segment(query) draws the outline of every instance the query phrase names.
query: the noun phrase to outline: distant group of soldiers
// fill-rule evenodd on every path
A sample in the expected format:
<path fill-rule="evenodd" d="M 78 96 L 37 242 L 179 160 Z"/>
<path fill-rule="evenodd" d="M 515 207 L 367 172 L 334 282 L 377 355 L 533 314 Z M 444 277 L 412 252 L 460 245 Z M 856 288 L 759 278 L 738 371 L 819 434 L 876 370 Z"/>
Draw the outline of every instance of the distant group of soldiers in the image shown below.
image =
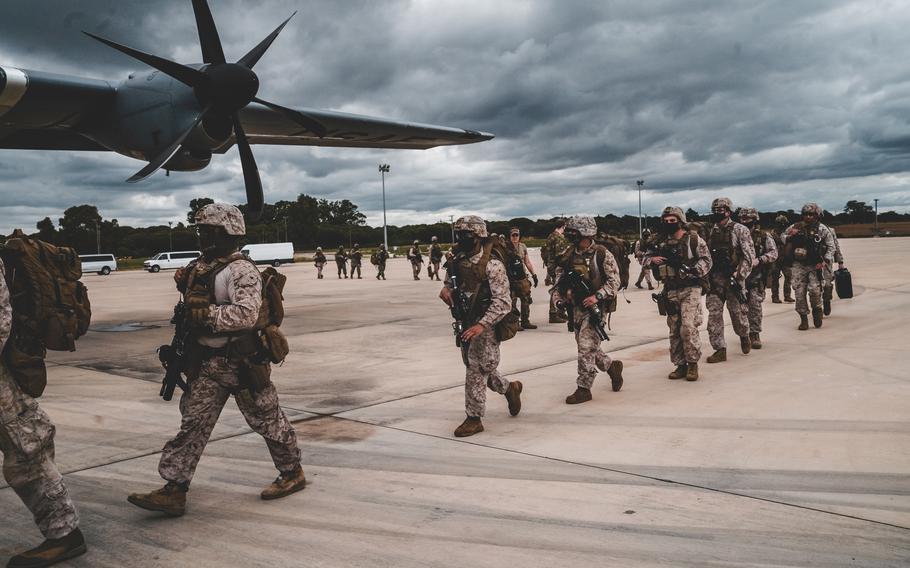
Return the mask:
<path fill-rule="evenodd" d="M 251 428 L 263 437 L 279 476 L 261 492 L 261 499 L 278 499 L 304 489 L 306 482 L 295 431 L 279 404 L 277 392 L 270 379 L 271 364 L 283 361 L 289 347 L 281 332 L 283 276 L 270 268 L 262 272 L 238 251 L 238 241 L 245 233 L 244 217 L 235 206 L 211 203 L 198 211 L 195 218 L 202 256 L 174 275 L 182 300 L 175 311 L 176 335 L 171 345 L 160 348 L 165 367 L 186 379 L 180 402 L 181 421 L 178 433 L 163 448 L 157 471 L 166 484 L 155 491 L 129 494 L 128 501 L 138 507 L 172 516 L 183 516 L 192 477 L 225 403 L 232 396 Z M 727 360 L 722 310 L 727 309 L 744 354 L 761 347 L 762 303 L 768 281 L 773 284 L 772 298 L 777 303 L 779 275 L 784 274 L 784 301 L 795 301 L 801 330 L 809 329 L 808 315 L 817 329 L 830 309 L 833 263 L 844 264 L 834 232 L 820 222 L 821 210 L 814 202 L 802 207 L 802 219 L 790 225 L 779 218 L 777 231 L 762 230 L 755 208 L 740 208 L 735 221 L 732 201 L 723 197 L 713 201 L 711 224 L 689 223 L 681 207 L 664 208 L 658 233 L 635 245 L 634 251 L 644 270 L 635 285 L 654 275 L 663 288 L 655 297 L 669 328 L 672 379 L 697 380 L 701 349 L 698 328 L 702 321 L 701 296 L 706 295 L 709 339 L 715 352 L 706 360 L 715 364 Z M 469 214 L 454 223 L 455 247 L 445 254 L 434 238 L 429 253 L 428 277 L 438 281 L 445 256 L 447 273 L 439 296 L 451 309 L 465 367 L 465 419 L 453 433 L 459 438 L 483 432 L 487 388 L 504 396 L 511 416 L 521 413 L 523 384 L 499 373 L 500 345 L 533 326 L 529 318 L 532 286 L 538 286 L 538 276 L 517 228 L 510 229 L 508 239 L 489 234 L 484 219 Z M 628 286 L 629 247 L 619 239 L 598 232 L 593 216 L 575 216 L 560 222 L 545 244 L 546 285 L 550 286 L 550 323 L 565 323 L 574 334 L 578 354 L 575 389 L 564 401 L 572 405 L 590 402 L 597 373 L 607 373 L 614 393 L 624 385 L 623 363 L 602 350 L 608 316 L 616 309 L 618 293 Z M 12 558 L 8 567 L 48 566 L 86 552 L 78 514 L 54 461 L 55 427 L 36 401 L 46 381 L 36 393 L 22 378 L 22 359 L 0 358 L 0 436 L 5 478 L 32 513 L 46 540 L 39 546 Z M 22 346 L 31 322 L 16 313 L 0 258 L 0 349 L 6 354 Z M 361 278 L 361 250 L 356 244 L 349 255 L 342 246 L 336 254 L 339 278 L 348 278 L 346 262 L 351 261 L 351 278 Z M 423 256 L 416 240 L 407 254 L 419 280 Z M 370 258 L 382 280 L 388 254 L 382 246 Z M 320 247 L 315 258 L 319 279 L 327 259 Z M 177 349 L 181 357 L 165 359 Z"/>

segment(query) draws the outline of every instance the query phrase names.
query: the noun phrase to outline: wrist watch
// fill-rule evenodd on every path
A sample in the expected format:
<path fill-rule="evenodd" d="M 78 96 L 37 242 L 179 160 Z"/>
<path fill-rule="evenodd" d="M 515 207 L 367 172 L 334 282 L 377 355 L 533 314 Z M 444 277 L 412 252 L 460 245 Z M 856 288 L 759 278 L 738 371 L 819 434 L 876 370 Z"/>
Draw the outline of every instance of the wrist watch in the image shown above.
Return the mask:
<path fill-rule="evenodd" d="M 605 294 L 600 290 L 598 290 L 595 294 L 595 296 L 599 302 L 605 299 Z"/>

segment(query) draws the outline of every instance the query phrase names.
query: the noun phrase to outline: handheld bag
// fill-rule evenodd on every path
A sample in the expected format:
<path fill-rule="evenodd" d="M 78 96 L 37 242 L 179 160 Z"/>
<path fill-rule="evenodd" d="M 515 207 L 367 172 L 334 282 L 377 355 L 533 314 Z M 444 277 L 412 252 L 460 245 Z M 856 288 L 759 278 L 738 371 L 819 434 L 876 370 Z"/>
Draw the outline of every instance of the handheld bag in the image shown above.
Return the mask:
<path fill-rule="evenodd" d="M 848 269 L 844 268 L 842 269 L 834 270 L 835 287 L 837 294 L 840 299 L 849 299 L 853 297 L 853 292 L 852 277 Z"/>

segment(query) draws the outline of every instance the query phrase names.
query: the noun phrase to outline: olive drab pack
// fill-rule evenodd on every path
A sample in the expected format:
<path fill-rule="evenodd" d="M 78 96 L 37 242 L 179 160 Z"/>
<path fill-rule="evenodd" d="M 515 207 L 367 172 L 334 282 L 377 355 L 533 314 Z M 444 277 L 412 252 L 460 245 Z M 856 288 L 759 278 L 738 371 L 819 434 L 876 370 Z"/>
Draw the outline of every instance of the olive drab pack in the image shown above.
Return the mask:
<path fill-rule="evenodd" d="M 736 271 L 741 259 L 739 248 L 733 245 L 733 230 L 734 224 L 731 220 L 727 225 L 722 227 L 716 224 L 711 228 L 707 242 L 709 248 L 711 252 L 713 262 L 712 269 L 712 273 L 716 273 L 728 276 L 732 276 Z"/>
<path fill-rule="evenodd" d="M 485 311 L 491 299 L 491 294 L 486 274 L 487 263 L 492 259 L 496 259 L 506 265 L 508 253 L 505 246 L 496 238 L 484 237 L 482 241 L 482 255 L 480 261 L 476 264 L 471 263 L 467 258 L 459 255 L 454 263 L 462 282 L 462 286 L 465 291 L 471 294 L 471 307 L 470 314 L 472 323 L 480 319 Z M 520 328 L 520 315 L 516 310 L 512 310 L 494 325 L 494 332 L 498 341 L 507 341 L 515 336 Z"/>
<path fill-rule="evenodd" d="M 11 336 L 4 349 L 3 355 L 11 372 L 24 392 L 36 398 L 42 394 L 46 384 L 46 372 L 44 361 L 47 349 L 59 351 L 75 351 L 75 341 L 87 332 L 91 319 L 91 307 L 86 287 L 79 281 L 82 275 L 81 262 L 75 250 L 28 237 L 20 230 L 16 230 L 0 249 L 5 268 L 13 314 Z"/>
<path fill-rule="evenodd" d="M 801 221 L 794 224 L 794 228 L 798 230 L 797 234 L 788 238 L 784 248 L 783 255 L 787 264 L 791 266 L 794 261 L 804 265 L 814 265 L 822 261 L 823 256 L 820 250 L 822 239 L 819 233 L 818 225 L 807 225 Z"/>
<path fill-rule="evenodd" d="M 619 270 L 620 282 L 620 289 L 628 288 L 630 275 L 630 267 L 631 261 L 629 257 L 629 250 L 626 241 L 618 237 L 602 234 L 596 238 L 596 243 L 602 245 L 613 255 Z"/>
<path fill-rule="evenodd" d="M 603 244 L 593 244 L 594 254 L 587 259 L 576 251 L 574 246 L 566 249 L 557 260 L 557 264 L 574 270 L 582 276 L 591 286 L 595 290 L 601 288 L 606 281 L 602 272 L 606 254 L 614 254 Z M 616 296 L 601 301 L 601 308 L 603 312 L 608 313 L 616 312 L 618 304 Z"/>
<path fill-rule="evenodd" d="M 379 257 L 379 253 L 375 251 L 371 254 L 370 259 L 370 261 L 372 265 L 377 266 L 380 264 Z"/>

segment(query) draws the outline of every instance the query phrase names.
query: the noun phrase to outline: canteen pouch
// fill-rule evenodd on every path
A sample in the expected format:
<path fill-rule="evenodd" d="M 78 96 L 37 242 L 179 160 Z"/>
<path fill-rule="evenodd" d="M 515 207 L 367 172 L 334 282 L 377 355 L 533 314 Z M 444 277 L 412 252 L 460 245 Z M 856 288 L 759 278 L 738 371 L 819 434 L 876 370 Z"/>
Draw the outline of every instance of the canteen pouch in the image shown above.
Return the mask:
<path fill-rule="evenodd" d="M 19 387 L 24 393 L 33 398 L 39 398 L 43 393 L 47 384 L 47 375 L 45 361 L 46 350 L 38 345 L 35 353 L 29 353 L 18 346 L 12 340 L 7 343 L 3 353 L 4 361 L 9 372 Z"/>
<path fill-rule="evenodd" d="M 497 341 L 502 342 L 509 340 L 515 336 L 520 328 L 520 314 L 517 310 L 512 310 L 497 323 L 494 325 L 494 331 Z"/>

